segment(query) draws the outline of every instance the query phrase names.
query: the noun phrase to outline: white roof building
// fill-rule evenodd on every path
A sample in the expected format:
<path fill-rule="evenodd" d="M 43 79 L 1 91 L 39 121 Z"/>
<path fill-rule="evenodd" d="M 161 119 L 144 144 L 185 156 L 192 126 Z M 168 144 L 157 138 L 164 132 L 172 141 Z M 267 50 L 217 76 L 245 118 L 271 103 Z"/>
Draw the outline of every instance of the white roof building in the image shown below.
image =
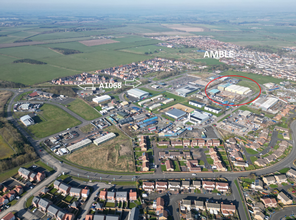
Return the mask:
<path fill-rule="evenodd" d="M 127 91 L 127 94 L 130 96 L 140 99 L 144 98 L 149 96 L 149 93 L 139 89 L 135 88 L 133 89 L 131 89 Z"/>
<path fill-rule="evenodd" d="M 93 142 L 89 139 L 87 138 L 83 140 L 72 145 L 66 148 L 70 151 L 71 152 L 72 152 L 88 145 L 92 143 Z"/>
<path fill-rule="evenodd" d="M 107 141 L 116 137 L 117 136 L 113 133 L 109 133 L 107 135 L 103 136 L 102 136 L 94 140 L 93 143 L 97 145 L 101 144 Z"/>
<path fill-rule="evenodd" d="M 26 116 L 22 116 L 20 119 L 21 122 L 27 127 L 27 126 L 35 124 L 34 120 L 28 115 L 24 115 Z"/>
<path fill-rule="evenodd" d="M 106 101 L 111 100 L 111 97 L 108 95 L 104 95 L 102 96 L 98 96 L 92 99 L 92 101 L 98 104 L 99 103 Z"/>

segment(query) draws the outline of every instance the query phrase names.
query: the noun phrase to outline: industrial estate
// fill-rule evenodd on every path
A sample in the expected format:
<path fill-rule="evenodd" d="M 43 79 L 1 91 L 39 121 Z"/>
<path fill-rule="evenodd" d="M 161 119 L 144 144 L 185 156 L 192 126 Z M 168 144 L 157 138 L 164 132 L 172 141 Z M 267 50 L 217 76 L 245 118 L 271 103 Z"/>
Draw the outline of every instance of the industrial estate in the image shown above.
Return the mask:
<path fill-rule="evenodd" d="M 36 78 L 34 82 L 19 81 L 20 76 L 1 78 L 0 109 L 0 220 L 26 219 L 89 220 L 137 220 L 141 219 L 178 220 L 219 219 L 264 220 L 293 219 L 296 211 L 295 121 L 296 115 L 295 48 L 284 40 L 276 47 L 247 46 L 234 40 L 225 40 L 228 29 L 220 30 L 218 25 L 181 22 L 160 25 L 152 20 L 131 27 L 129 22 L 108 18 L 76 17 L 71 21 L 56 21 L 46 15 L 46 20 L 22 22 L 4 18 L 0 26 L 0 66 L 17 55 L 12 50 L 24 50 L 26 56 L 10 65 L 42 66 L 40 72 L 49 68 L 61 68 L 56 73 Z M 233 51 L 234 56 L 215 58 L 202 58 L 205 51 Z M 244 34 L 257 30 L 251 23 L 236 24 Z M 18 39 L 11 31 L 17 28 L 22 27 L 18 35 L 31 34 L 23 39 Z M 113 31 L 100 24 L 105 19 L 109 21 Z M 99 60 L 89 61 L 98 51 L 102 53 Z M 259 19 L 258 26 L 263 29 L 270 26 Z M 49 50 L 48 57 L 39 57 L 38 52 Z M 17 38 L 13 42 L 1 40 L 11 35 Z M 81 36 L 80 32 L 91 32 L 89 36 Z M 278 30 L 289 33 L 286 26 Z M 145 34 L 141 28 L 151 28 Z M 56 34 L 67 37 L 55 39 Z M 73 67 L 63 64 L 68 60 Z M 35 29 L 34 22 L 42 26 Z M 276 36 L 269 40 L 279 40 Z"/>

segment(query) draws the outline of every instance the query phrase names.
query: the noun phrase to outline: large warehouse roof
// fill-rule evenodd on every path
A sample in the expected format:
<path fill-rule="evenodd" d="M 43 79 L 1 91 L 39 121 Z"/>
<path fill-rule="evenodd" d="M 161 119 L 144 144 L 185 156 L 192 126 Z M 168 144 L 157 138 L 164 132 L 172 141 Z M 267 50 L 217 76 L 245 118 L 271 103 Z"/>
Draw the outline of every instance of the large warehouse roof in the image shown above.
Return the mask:
<path fill-rule="evenodd" d="M 93 142 L 89 139 L 87 138 L 83 140 L 72 145 L 66 148 L 71 152 L 74 151 L 87 145 L 92 143 Z"/>
<path fill-rule="evenodd" d="M 107 141 L 116 137 L 117 136 L 113 133 L 108 133 L 107 135 L 103 136 L 102 136 L 98 138 L 93 141 L 94 143 L 94 144 L 98 145 Z"/>
<path fill-rule="evenodd" d="M 133 89 L 131 89 L 127 91 L 128 95 L 130 95 L 136 97 L 140 97 L 149 95 L 149 93 L 145 91 L 135 88 Z"/>
<path fill-rule="evenodd" d="M 98 96 L 92 99 L 92 101 L 97 103 L 104 102 L 104 101 L 111 100 L 111 97 L 108 95 L 102 95 L 104 96 L 99 96 L 98 98 Z"/>
<path fill-rule="evenodd" d="M 171 110 L 170 110 L 167 112 L 165 114 L 176 119 L 177 119 L 187 114 L 186 113 L 186 112 L 183 111 L 178 109 L 173 109 Z"/>

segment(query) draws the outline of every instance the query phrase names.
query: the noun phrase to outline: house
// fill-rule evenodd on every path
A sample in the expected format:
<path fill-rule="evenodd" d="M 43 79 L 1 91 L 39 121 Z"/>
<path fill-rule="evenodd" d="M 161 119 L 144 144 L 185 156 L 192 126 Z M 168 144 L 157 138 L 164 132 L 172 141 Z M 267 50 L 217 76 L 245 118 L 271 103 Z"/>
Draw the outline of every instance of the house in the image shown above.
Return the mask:
<path fill-rule="evenodd" d="M 9 200 L 10 201 L 14 200 L 16 196 L 16 192 L 13 190 L 10 191 L 10 192 L 6 194 L 6 195 Z"/>
<path fill-rule="evenodd" d="M 257 190 L 263 190 L 263 183 L 260 179 L 256 179 L 254 182 L 254 183 L 251 184 L 251 188 Z"/>
<path fill-rule="evenodd" d="M 134 191 L 130 190 L 129 195 L 129 201 L 133 201 L 137 200 L 137 192 L 132 192 Z"/>
<path fill-rule="evenodd" d="M 225 216 L 233 216 L 236 211 L 236 209 L 235 205 L 231 204 L 233 203 L 229 204 L 223 204 L 223 202 L 221 202 L 221 213 Z"/>
<path fill-rule="evenodd" d="M 170 145 L 170 141 L 161 141 L 156 144 L 159 146 L 169 146 Z"/>
<path fill-rule="evenodd" d="M 156 210 L 163 210 L 164 208 L 164 203 L 165 205 L 164 200 L 164 199 L 160 197 L 159 196 L 156 200 Z"/>
<path fill-rule="evenodd" d="M 276 208 L 277 206 L 277 202 L 274 198 L 270 198 L 266 197 L 267 198 L 260 198 L 261 202 L 262 201 L 265 206 L 265 208 L 272 207 Z"/>
<path fill-rule="evenodd" d="M 156 182 L 156 190 L 158 191 L 162 191 L 167 190 L 167 182 L 158 182 L 160 181 Z"/>
<path fill-rule="evenodd" d="M 23 192 L 23 187 L 21 185 L 17 185 L 14 190 L 19 194 L 17 195 L 21 195 Z"/>
<path fill-rule="evenodd" d="M 46 199 L 41 198 L 38 203 L 38 207 L 41 211 L 46 212 L 47 212 L 47 210 L 50 204 L 51 206 L 52 202 Z"/>
<path fill-rule="evenodd" d="M 57 206 L 53 204 L 52 204 L 48 206 L 47 211 L 47 215 L 52 216 L 50 217 L 56 218 L 57 216 L 58 211 L 59 213 L 60 208 Z"/>
<path fill-rule="evenodd" d="M 236 140 L 234 138 L 230 138 L 226 141 L 231 144 L 236 144 Z"/>
<path fill-rule="evenodd" d="M 211 212 L 212 213 L 217 213 L 221 211 L 221 205 L 217 203 L 211 203 L 207 202 L 205 203 L 207 211 Z"/>
<path fill-rule="evenodd" d="M 55 189 L 59 189 L 59 187 L 62 182 L 62 181 L 59 180 L 55 180 L 54 183 L 54 187 Z"/>
<path fill-rule="evenodd" d="M 220 140 L 216 139 L 214 139 L 212 140 L 213 144 L 214 145 L 211 145 L 216 147 L 220 145 Z"/>
<path fill-rule="evenodd" d="M 38 208 L 38 205 L 40 198 L 35 196 L 32 201 L 32 204 L 33 206 Z"/>
<path fill-rule="evenodd" d="M 45 173 L 43 170 L 42 172 L 38 172 L 35 178 L 36 182 L 40 182 L 45 179 Z"/>
<path fill-rule="evenodd" d="M 87 198 L 89 195 L 90 191 L 88 187 L 85 187 L 85 188 L 81 190 L 81 197 L 83 198 Z"/>
<path fill-rule="evenodd" d="M 93 216 L 93 220 L 105 220 L 106 218 L 107 217 L 103 214 L 96 214 Z"/>
<path fill-rule="evenodd" d="M 191 143 L 192 147 L 198 146 L 198 140 L 197 139 L 193 139 Z"/>
<path fill-rule="evenodd" d="M 123 192 L 118 191 L 117 193 L 116 191 L 116 201 L 117 201 L 120 202 L 118 201 L 126 202 L 127 200 L 127 192 L 125 191 L 121 191 Z"/>
<path fill-rule="evenodd" d="M 85 218 L 85 220 L 93 220 L 93 215 L 89 214 L 87 214 Z"/>
<path fill-rule="evenodd" d="M 193 183 L 192 184 L 195 189 L 201 189 L 201 181 L 193 181 Z"/>
<path fill-rule="evenodd" d="M 201 147 L 205 146 L 206 144 L 205 145 L 205 140 L 203 139 L 198 139 L 198 146 Z"/>
<path fill-rule="evenodd" d="M 187 212 L 186 215 L 186 220 L 194 220 L 195 219 L 193 214 L 191 212 Z"/>
<path fill-rule="evenodd" d="M 189 189 L 190 185 L 190 181 L 182 181 L 182 189 Z"/>
<path fill-rule="evenodd" d="M 225 192 L 228 191 L 229 187 L 229 184 L 228 183 L 220 182 L 216 182 L 216 189 L 221 192 Z"/>
<path fill-rule="evenodd" d="M 265 167 L 268 163 L 268 162 L 265 158 L 263 159 L 259 159 L 254 162 L 254 164 L 261 167 Z"/>
<path fill-rule="evenodd" d="M 143 182 L 143 189 L 146 191 L 154 191 L 155 187 L 155 183 L 153 182 Z"/>
<path fill-rule="evenodd" d="M 68 185 L 64 183 L 61 183 L 58 189 L 58 191 L 65 195 L 69 194 L 71 187 Z"/>
<path fill-rule="evenodd" d="M 29 179 L 31 182 L 36 181 L 37 183 L 37 174 L 33 172 L 30 174 L 30 178 Z"/>
<path fill-rule="evenodd" d="M 277 197 L 279 201 L 285 205 L 289 205 L 294 203 L 293 202 L 284 192 L 280 192 Z"/>
<path fill-rule="evenodd" d="M 183 142 L 179 140 L 180 141 L 171 141 L 171 146 L 174 147 L 179 146 L 183 146 Z"/>
<path fill-rule="evenodd" d="M 182 199 L 182 206 L 188 210 L 189 212 L 191 209 L 191 200 L 186 199 Z"/>
<path fill-rule="evenodd" d="M 107 198 L 107 192 L 105 189 L 101 191 L 100 190 L 99 199 L 104 200 L 108 199 Z"/>
<path fill-rule="evenodd" d="M 159 211 L 158 212 L 157 210 L 156 215 L 158 215 L 158 220 L 167 220 L 168 218 L 168 214 L 166 210 L 161 210 Z"/>
<path fill-rule="evenodd" d="M 15 220 L 16 219 L 13 213 L 11 212 L 8 213 L 8 214 L 1 218 L 1 220 Z"/>
<path fill-rule="evenodd" d="M 142 171 L 145 172 L 149 171 L 149 162 L 145 161 L 146 162 L 142 162 Z"/>
<path fill-rule="evenodd" d="M 105 220 L 119 220 L 119 216 L 111 215 L 107 215 Z"/>
<path fill-rule="evenodd" d="M 139 144 L 140 148 L 141 146 L 141 151 L 147 151 L 147 145 L 146 138 L 147 140 L 146 136 L 141 136 L 140 140 L 141 138 L 141 140 Z"/>
<path fill-rule="evenodd" d="M 73 203 L 69 205 L 69 207 L 74 209 L 78 210 L 79 203 L 77 201 L 73 201 L 75 202 L 71 202 Z"/>
<path fill-rule="evenodd" d="M 207 144 L 206 142 L 207 146 L 213 146 L 213 140 L 209 139 L 211 140 L 207 140 Z"/>
<path fill-rule="evenodd" d="M 180 182 L 169 181 L 168 184 L 168 189 L 174 191 L 180 190 L 181 187 Z"/>
<path fill-rule="evenodd" d="M 183 147 L 186 147 L 191 146 L 191 141 L 189 140 L 183 140 Z"/>
<path fill-rule="evenodd" d="M 205 190 L 212 191 L 216 188 L 216 183 L 212 181 L 202 181 L 202 186 Z"/>
<path fill-rule="evenodd" d="M 128 220 L 138 220 L 140 218 L 139 214 L 140 216 L 139 208 L 138 207 L 134 207 L 134 209 L 133 207 L 129 213 L 128 218 Z"/>
<path fill-rule="evenodd" d="M 32 171 L 29 170 L 25 168 L 21 167 L 20 167 L 18 171 L 19 176 L 20 176 L 25 179 L 29 179 L 32 172 Z"/>
<path fill-rule="evenodd" d="M 198 166 L 198 160 L 187 160 L 187 165 L 188 171 L 193 172 L 201 172 L 201 168 L 202 167 Z"/>
<path fill-rule="evenodd" d="M 265 220 L 265 215 L 260 211 L 261 212 L 256 212 L 254 216 L 254 219 L 259 220 Z"/>
<path fill-rule="evenodd" d="M 166 166 L 166 170 L 169 171 L 174 171 L 174 167 L 173 163 L 169 158 L 165 163 Z"/>
<path fill-rule="evenodd" d="M 274 176 L 266 176 L 268 177 L 264 177 L 262 178 L 263 182 L 267 185 L 274 184 L 276 183 L 276 180 Z"/>
<path fill-rule="evenodd" d="M 296 178 L 296 170 L 292 169 L 291 169 L 285 174 L 289 177 Z"/>
<path fill-rule="evenodd" d="M 1 197 L 0 200 L 0 207 L 9 203 L 9 200 L 7 196 L 5 195 Z"/>
<path fill-rule="evenodd" d="M 202 210 L 204 211 L 205 209 L 204 202 L 202 201 L 194 200 L 195 208 L 197 211 Z"/>
<path fill-rule="evenodd" d="M 66 213 L 64 216 L 63 220 L 73 220 L 75 216 L 73 213 Z M 60 213 L 60 211 L 58 214 L 58 218 Z"/>
<path fill-rule="evenodd" d="M 76 187 L 71 187 L 70 192 L 69 190 L 69 195 L 73 197 L 78 197 L 79 198 L 80 197 L 81 189 Z"/>
<path fill-rule="evenodd" d="M 95 209 L 98 210 L 103 210 L 103 208 L 102 204 L 98 203 L 95 205 Z"/>
<path fill-rule="evenodd" d="M 62 210 L 59 210 L 57 214 L 56 220 L 64 220 L 64 218 L 66 214 L 66 212 Z"/>
<path fill-rule="evenodd" d="M 47 193 L 49 190 L 49 188 L 45 187 L 44 187 L 40 190 L 40 194 L 44 194 L 43 195 Z"/>
<path fill-rule="evenodd" d="M 280 174 L 282 175 L 276 175 L 274 176 L 278 184 L 284 183 L 288 183 L 287 178 L 285 174 Z"/>
<path fill-rule="evenodd" d="M 107 194 L 107 199 L 110 200 L 115 201 L 115 192 L 112 192 L 108 191 Z"/>

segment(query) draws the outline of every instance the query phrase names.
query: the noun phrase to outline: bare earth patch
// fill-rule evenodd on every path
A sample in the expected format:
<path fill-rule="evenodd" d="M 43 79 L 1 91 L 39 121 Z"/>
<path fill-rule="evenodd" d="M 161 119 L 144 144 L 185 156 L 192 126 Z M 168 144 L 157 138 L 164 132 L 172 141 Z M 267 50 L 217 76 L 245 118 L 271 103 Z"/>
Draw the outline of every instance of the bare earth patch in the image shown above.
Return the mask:
<path fill-rule="evenodd" d="M 79 43 L 81 43 L 85 45 L 86 46 L 93 46 L 105 44 L 117 43 L 120 41 L 117 41 L 109 39 L 97 39 L 95 40 L 91 40 L 79 41 Z"/>
<path fill-rule="evenodd" d="M 193 111 L 194 111 L 194 109 L 184 105 L 180 104 L 176 104 L 174 105 L 169 107 L 162 110 L 160 111 L 162 112 L 166 112 L 172 108 L 178 109 L 186 112 L 189 113 Z"/>
<path fill-rule="evenodd" d="M 197 27 L 188 26 L 180 24 L 161 24 L 164 26 L 168 28 L 170 28 L 176 30 L 188 32 L 203 32 L 204 30 L 203 28 Z"/>

